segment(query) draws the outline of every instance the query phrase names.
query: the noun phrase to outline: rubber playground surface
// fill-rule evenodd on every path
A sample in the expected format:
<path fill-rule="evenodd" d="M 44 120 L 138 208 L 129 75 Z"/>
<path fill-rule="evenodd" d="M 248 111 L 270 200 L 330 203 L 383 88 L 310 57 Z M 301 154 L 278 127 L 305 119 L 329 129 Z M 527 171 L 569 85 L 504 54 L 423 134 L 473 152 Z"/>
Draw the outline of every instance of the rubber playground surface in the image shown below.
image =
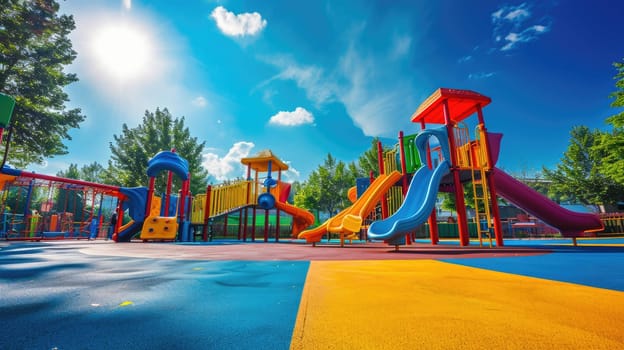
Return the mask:
<path fill-rule="evenodd" d="M 405 349 L 624 349 L 624 238 L 581 240 L 576 248 L 567 240 L 506 240 L 503 248 L 460 247 L 452 243 L 433 246 L 422 242 L 396 250 L 381 243 L 354 243 L 341 248 L 335 244 L 263 243 L 217 242 L 200 244 L 146 243 L 116 243 L 101 241 L 0 242 L 0 349 Z"/>

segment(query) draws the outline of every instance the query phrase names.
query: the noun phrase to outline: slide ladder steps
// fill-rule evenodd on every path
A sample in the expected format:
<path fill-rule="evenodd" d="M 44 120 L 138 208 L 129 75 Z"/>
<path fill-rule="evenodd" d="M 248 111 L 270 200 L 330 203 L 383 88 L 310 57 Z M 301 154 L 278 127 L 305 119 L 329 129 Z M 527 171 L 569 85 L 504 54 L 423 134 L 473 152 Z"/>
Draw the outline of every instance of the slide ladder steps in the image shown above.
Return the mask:
<path fill-rule="evenodd" d="M 484 167 L 477 167 L 479 168 L 472 167 L 471 176 L 472 174 L 472 182 L 474 198 L 475 214 L 476 227 L 480 246 L 483 247 L 483 235 L 485 234 L 489 242 L 489 246 L 492 247 L 492 237 L 493 227 L 490 202 L 491 198 L 490 192 L 487 183 L 486 172 Z"/>

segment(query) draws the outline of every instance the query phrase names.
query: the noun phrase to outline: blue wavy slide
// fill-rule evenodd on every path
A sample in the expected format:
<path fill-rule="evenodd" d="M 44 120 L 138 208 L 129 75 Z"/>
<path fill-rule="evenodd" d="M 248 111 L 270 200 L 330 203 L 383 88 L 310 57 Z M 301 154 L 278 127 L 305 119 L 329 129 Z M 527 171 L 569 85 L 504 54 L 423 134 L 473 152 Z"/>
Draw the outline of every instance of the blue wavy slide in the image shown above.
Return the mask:
<path fill-rule="evenodd" d="M 402 244 L 405 234 L 413 231 L 419 226 L 426 222 L 435 206 L 439 185 L 443 176 L 449 173 L 450 169 L 450 163 L 446 160 L 438 164 L 435 169 L 430 169 L 425 165 L 420 168 L 415 174 L 411 181 L 409 188 L 402 206 L 391 216 L 386 219 L 374 222 L 369 226 L 368 233 L 368 238 L 373 239 L 381 239 L 386 240 L 390 245 Z"/>

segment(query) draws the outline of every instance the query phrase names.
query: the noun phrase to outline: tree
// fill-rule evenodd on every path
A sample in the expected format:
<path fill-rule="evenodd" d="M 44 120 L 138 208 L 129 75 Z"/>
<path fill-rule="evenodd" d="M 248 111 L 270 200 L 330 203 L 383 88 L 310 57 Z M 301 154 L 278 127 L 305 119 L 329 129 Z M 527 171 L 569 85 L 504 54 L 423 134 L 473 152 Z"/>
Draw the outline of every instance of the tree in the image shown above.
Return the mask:
<path fill-rule="evenodd" d="M 80 179 L 80 172 L 78 169 L 78 165 L 73 163 L 71 163 L 68 168 L 68 169 L 64 171 L 62 170 L 57 172 L 56 176 L 65 178 L 70 179 Z"/>
<path fill-rule="evenodd" d="M 360 176 L 367 177 L 370 175 L 371 171 L 376 178 L 379 174 L 379 167 L 378 146 L 379 138 L 374 138 L 371 142 L 371 147 L 362 154 L 358 159 L 359 171 Z M 387 147 L 383 147 L 384 153 L 392 148 Z"/>
<path fill-rule="evenodd" d="M 357 175 L 357 168 L 354 163 L 347 164 L 341 161 L 337 161 L 331 154 L 328 154 L 323 165 L 319 165 L 317 169 L 311 173 L 307 181 L 303 182 L 299 187 L 295 196 L 295 205 L 311 210 L 320 210 L 333 215 L 350 205 L 347 195 L 348 189 L 354 186 Z"/>
<path fill-rule="evenodd" d="M 124 122 L 121 135 L 114 135 L 114 143 L 109 144 L 112 154 L 106 174 L 107 182 L 129 187 L 148 185 L 146 172 L 148 160 L 161 151 L 168 151 L 174 148 L 177 153 L 188 161 L 191 178 L 191 192 L 196 193 L 201 193 L 205 191 L 208 173 L 201 165 L 202 153 L 206 142 L 199 143 L 196 137 L 191 137 L 189 129 L 184 124 L 184 117 L 174 119 L 166 108 L 161 110 L 157 108 L 155 112 L 146 111 L 141 124 L 135 128 L 129 128 Z M 166 187 L 166 171 L 158 176 L 156 184 L 157 191 L 162 192 Z M 173 193 L 180 189 L 180 181 L 175 177 Z"/>
<path fill-rule="evenodd" d="M 100 183 L 107 183 L 104 174 L 105 170 L 103 166 L 97 162 L 93 161 L 95 162 L 85 165 L 80 168 L 80 179 L 91 182 Z"/>
<path fill-rule="evenodd" d="M 544 169 L 544 177 L 552 182 L 548 192 L 549 196 L 561 201 L 578 202 L 585 204 L 612 204 L 624 195 L 624 187 L 602 173 L 600 169 L 606 156 L 604 148 L 599 147 L 603 134 L 597 130 L 592 131 L 587 126 L 576 126 L 571 131 L 570 143 L 561 160 L 554 170 Z"/>
<path fill-rule="evenodd" d="M 91 182 L 100 183 L 106 183 L 105 170 L 103 166 L 97 162 L 94 162 L 90 164 L 84 165 L 79 169 L 77 164 L 71 163 L 69 167 L 66 171 L 59 171 L 56 175 L 60 177 L 68 178 L 73 179 L 78 179 Z"/>
<path fill-rule="evenodd" d="M 612 126 L 612 131 L 603 133 L 599 143 L 594 146 L 594 150 L 604 155 L 604 158 L 600 166 L 600 171 L 618 183 L 624 186 L 624 109 L 620 112 L 610 117 L 605 121 Z M 609 96 L 615 99 L 611 104 L 612 107 L 619 108 L 624 107 L 624 58 L 623 61 L 614 63 L 618 73 L 615 75 L 616 83 L 616 91 Z"/>
<path fill-rule="evenodd" d="M 0 9 L 0 91 L 15 98 L 16 102 L 10 129 L 11 135 L 10 151 L 12 164 L 22 168 L 29 164 L 42 162 L 44 157 L 66 154 L 67 150 L 62 141 L 70 139 L 69 130 L 79 127 L 79 123 L 85 119 L 80 109 L 66 109 L 65 103 L 69 101 L 68 96 L 63 90 L 64 87 L 78 80 L 76 75 L 64 72 L 64 67 L 72 63 L 76 56 L 68 35 L 75 27 L 73 16 L 58 15 L 59 5 L 55 0 L 3 0 Z"/>

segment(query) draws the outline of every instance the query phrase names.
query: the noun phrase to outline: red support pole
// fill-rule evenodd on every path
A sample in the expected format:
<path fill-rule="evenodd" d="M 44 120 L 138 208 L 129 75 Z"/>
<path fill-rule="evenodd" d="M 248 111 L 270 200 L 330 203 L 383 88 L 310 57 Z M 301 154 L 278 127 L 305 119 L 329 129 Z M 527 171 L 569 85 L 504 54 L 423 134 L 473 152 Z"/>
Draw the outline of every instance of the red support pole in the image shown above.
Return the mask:
<path fill-rule="evenodd" d="M 454 192 L 456 203 L 456 208 L 458 220 L 458 226 L 461 246 L 469 246 L 469 236 L 463 187 L 460 178 L 460 170 L 457 166 L 457 160 L 456 147 L 453 127 L 448 104 L 448 100 L 443 100 L 443 110 L 449 141 L 451 160 L 451 171 L 453 176 L 454 188 Z"/>
<path fill-rule="evenodd" d="M 379 141 L 378 140 L 377 146 L 378 158 L 378 162 L 379 174 L 385 174 L 384 162 L 383 155 L 383 147 L 381 142 Z"/>
<path fill-rule="evenodd" d="M 238 238 L 236 239 L 240 240 L 242 235 L 242 221 L 243 211 L 242 207 L 239 211 L 239 217 L 238 234 Z"/>
<path fill-rule="evenodd" d="M 430 240 L 432 245 L 437 245 L 439 242 L 439 232 L 437 224 L 437 219 L 436 208 L 434 207 L 428 219 L 428 223 L 430 236 Z M 429 169 L 433 169 L 432 156 L 431 158 L 430 147 L 427 143 L 427 156 L 426 163 Z M 423 130 L 427 127 L 423 119 L 421 122 L 421 130 Z"/>
<path fill-rule="evenodd" d="M 431 241 L 431 245 L 437 245 L 440 241 L 438 227 L 438 216 L 434 207 L 426 222 L 429 226 L 429 238 Z M 433 169 L 433 163 L 431 157 L 431 151 L 427 143 L 427 157 L 426 161 L 428 169 Z M 424 120 L 420 120 L 420 129 L 424 131 L 427 127 Z"/>
<path fill-rule="evenodd" d="M 428 219 L 428 223 L 429 227 L 431 244 L 436 246 L 439 242 L 439 232 L 437 222 L 437 217 L 436 208 L 434 207 Z M 429 145 L 427 145 L 427 166 L 431 169 L 433 168 L 433 164 Z"/>
<path fill-rule="evenodd" d="M 269 210 L 266 210 L 265 208 L 265 212 L 264 231 L 264 242 L 268 242 L 268 238 L 269 220 Z"/>
<path fill-rule="evenodd" d="M 169 213 L 170 197 L 172 184 L 173 178 L 173 174 L 170 170 L 168 173 L 166 192 L 165 197 L 165 203 L 164 216 L 170 216 Z"/>
<path fill-rule="evenodd" d="M 223 226 L 224 236 L 227 237 L 228 231 L 228 216 L 227 212 L 224 216 L 224 222 Z"/>
<path fill-rule="evenodd" d="M 504 245 L 503 232 L 500 217 L 500 211 L 498 206 L 496 186 L 495 181 L 491 174 L 494 167 L 490 145 L 487 136 L 487 130 L 484 123 L 484 119 L 482 109 L 480 103 L 477 106 L 477 113 L 480 126 L 483 131 L 483 142 L 487 155 L 487 160 L 489 168 L 489 172 L 487 174 L 487 180 L 491 198 L 492 215 L 494 220 L 494 230 L 497 247 L 501 247 Z"/>
<path fill-rule="evenodd" d="M 244 217 L 244 225 L 242 239 L 244 241 L 246 241 L 247 237 L 248 219 L 248 205 L 250 204 L 251 194 L 251 167 L 250 163 L 247 167 L 247 175 L 246 180 L 247 178 L 246 193 L 246 201 L 245 205 L 246 205 L 244 212 L 245 212 Z"/>
<path fill-rule="evenodd" d="M 251 237 L 252 241 L 255 241 L 256 225 L 256 223 L 257 209 L 255 205 L 252 210 L 252 228 Z"/>
<path fill-rule="evenodd" d="M 244 220 L 242 236 L 242 240 L 245 241 L 246 241 L 247 237 L 248 217 L 248 207 L 245 207 L 244 210 Z"/>
<path fill-rule="evenodd" d="M 205 241 L 207 241 L 208 225 L 210 210 L 211 194 L 212 186 L 208 185 L 206 189 L 206 198 L 204 208 L 204 213 L 203 228 L 202 233 L 204 242 Z"/>
<path fill-rule="evenodd" d="M 280 212 L 279 208 L 276 208 L 276 229 L 275 242 L 279 242 L 280 228 Z M 281 194 L 281 169 L 279 169 L 278 172 L 278 196 L 282 195 Z M 279 201 L 279 198 L 275 199 Z"/>
<path fill-rule="evenodd" d="M 399 148 L 400 154 L 401 170 L 403 175 L 402 178 L 402 193 L 403 197 L 405 197 L 408 187 L 408 178 L 406 162 L 405 155 L 404 139 L 404 135 L 403 131 L 399 131 Z"/>
<path fill-rule="evenodd" d="M 398 140 L 399 138 L 399 149 L 400 161 L 402 176 L 402 195 L 404 199 L 406 194 L 408 189 L 407 176 L 408 176 L 407 171 L 405 155 L 404 142 L 404 136 L 403 131 L 399 131 Z M 412 244 L 412 234 L 406 234 L 406 242 L 408 245 Z"/>
<path fill-rule="evenodd" d="M 119 198 L 116 209 L 115 209 L 117 213 L 117 218 L 115 226 L 113 230 L 112 240 L 116 242 L 117 242 L 117 234 L 118 236 L 119 229 L 122 225 L 123 221 L 123 217 L 124 213 L 123 208 L 123 199 Z"/>
<path fill-rule="evenodd" d="M 178 208 L 179 218 L 178 220 L 180 223 L 184 221 L 185 209 L 185 204 L 186 194 L 188 190 L 189 180 L 185 180 L 182 184 L 182 188 L 180 191 L 178 203 Z"/>
<path fill-rule="evenodd" d="M 380 175 L 385 174 L 384 162 L 383 153 L 383 148 L 382 144 L 379 140 L 377 145 L 378 153 L 378 159 L 379 173 Z M 382 197 L 381 205 L 382 213 L 382 219 L 386 219 L 388 216 L 388 208 L 387 197 L 385 193 Z"/>
<path fill-rule="evenodd" d="M 154 176 L 149 178 L 149 183 L 146 206 L 145 217 L 149 216 L 151 212 L 151 208 L 152 198 L 154 194 L 155 180 Z"/>

